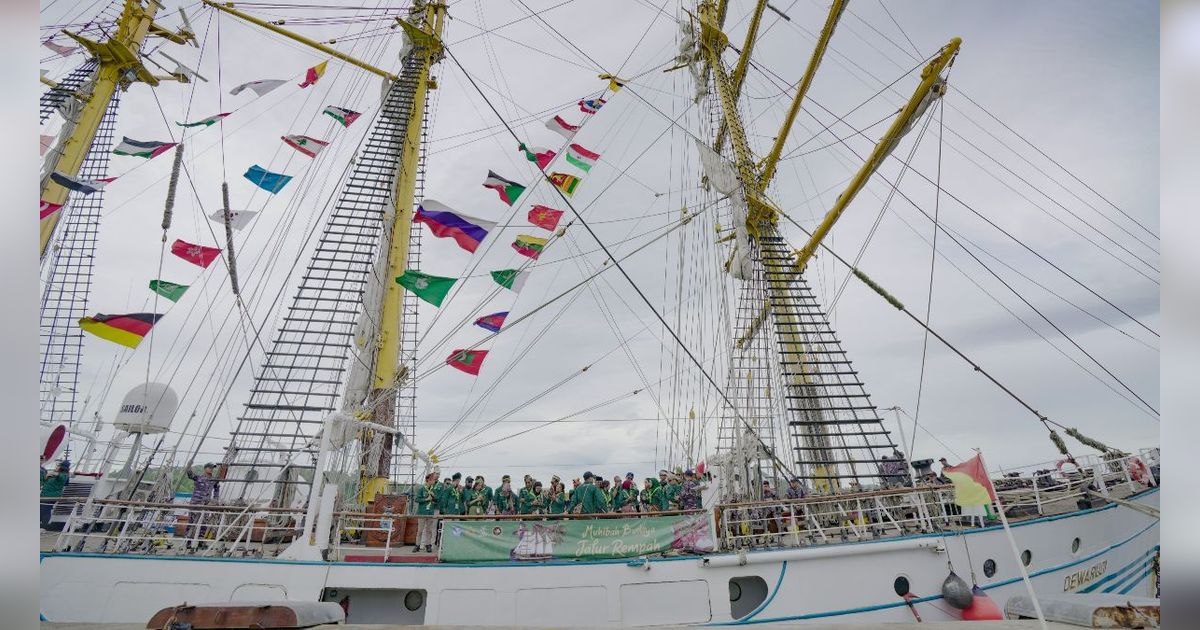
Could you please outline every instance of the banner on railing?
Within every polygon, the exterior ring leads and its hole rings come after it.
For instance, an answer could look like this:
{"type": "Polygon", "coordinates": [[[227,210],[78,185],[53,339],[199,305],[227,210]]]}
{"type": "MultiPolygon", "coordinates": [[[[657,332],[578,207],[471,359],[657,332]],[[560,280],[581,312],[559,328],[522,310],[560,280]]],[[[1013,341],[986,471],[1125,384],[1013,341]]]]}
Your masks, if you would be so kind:
{"type": "Polygon", "coordinates": [[[439,559],[444,562],[533,561],[556,559],[600,559],[629,558],[675,550],[700,553],[714,551],[714,543],[707,513],[687,515],[609,519],[582,519],[529,521],[507,520],[480,520],[444,521],[439,559]]]}

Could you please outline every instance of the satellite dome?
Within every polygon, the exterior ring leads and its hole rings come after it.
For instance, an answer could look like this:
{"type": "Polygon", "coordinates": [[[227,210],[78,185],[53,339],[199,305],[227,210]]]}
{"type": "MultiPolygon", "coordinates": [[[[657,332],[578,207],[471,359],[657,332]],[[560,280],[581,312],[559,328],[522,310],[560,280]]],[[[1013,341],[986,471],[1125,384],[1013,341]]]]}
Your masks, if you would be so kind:
{"type": "Polygon", "coordinates": [[[155,434],[167,432],[178,406],[178,398],[174,391],[167,385],[159,383],[149,382],[136,387],[126,394],[113,421],[114,426],[129,433],[155,434]]]}

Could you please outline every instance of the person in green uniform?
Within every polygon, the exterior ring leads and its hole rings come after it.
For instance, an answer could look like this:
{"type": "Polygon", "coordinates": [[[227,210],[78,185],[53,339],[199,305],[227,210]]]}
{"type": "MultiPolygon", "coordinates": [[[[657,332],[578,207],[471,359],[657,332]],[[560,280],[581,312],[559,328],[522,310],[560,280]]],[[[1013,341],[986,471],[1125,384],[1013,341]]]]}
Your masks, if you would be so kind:
{"type": "Polygon", "coordinates": [[[626,513],[636,512],[637,506],[636,492],[632,487],[632,483],[628,480],[623,480],[614,498],[613,505],[613,511],[617,512],[626,513]]]}
{"type": "Polygon", "coordinates": [[[659,487],[659,483],[657,479],[648,476],[644,481],[644,485],[640,495],[641,511],[647,513],[659,511],[658,501],[659,487]]]}
{"type": "Polygon", "coordinates": [[[437,471],[432,471],[426,475],[424,485],[418,488],[415,494],[416,512],[418,523],[418,531],[415,545],[412,551],[419,552],[423,546],[426,552],[431,552],[437,528],[438,494],[437,471]]]}
{"type": "Polygon", "coordinates": [[[601,491],[594,483],[594,477],[590,471],[585,473],[583,483],[575,491],[569,511],[572,513],[591,514],[606,512],[608,507],[601,491]]]}
{"type": "Polygon", "coordinates": [[[440,509],[442,515],[455,516],[464,514],[464,504],[463,489],[459,483],[462,477],[461,473],[456,472],[451,478],[450,483],[443,491],[440,509]]]}
{"type": "Polygon", "coordinates": [[[482,476],[476,476],[476,484],[480,486],[483,494],[485,496],[484,507],[484,514],[494,514],[495,510],[493,505],[494,495],[494,491],[486,482],[485,478],[482,476]]]}
{"type": "Polygon", "coordinates": [[[639,511],[638,507],[640,491],[633,472],[627,472],[624,479],[629,482],[629,492],[631,496],[631,501],[634,507],[633,512],[639,511]]]}
{"type": "Polygon", "coordinates": [[[564,514],[567,510],[567,500],[565,488],[558,476],[554,476],[551,482],[551,486],[548,492],[548,512],[551,514],[564,514]]]}
{"type": "Polygon", "coordinates": [[[464,490],[466,513],[469,515],[481,515],[485,514],[491,501],[491,494],[490,489],[486,488],[483,476],[478,476],[474,478],[472,486],[469,490],[464,490]]]}
{"type": "Polygon", "coordinates": [[[547,496],[540,481],[535,481],[532,490],[532,497],[530,505],[530,514],[545,514],[547,511],[547,496]]]}
{"type": "Polygon", "coordinates": [[[572,481],[572,487],[569,491],[568,489],[566,498],[568,505],[571,505],[574,500],[575,494],[577,490],[581,484],[580,478],[574,478],[572,481]]]}
{"type": "Polygon", "coordinates": [[[501,486],[493,493],[493,502],[495,506],[495,513],[502,515],[511,515],[516,513],[517,504],[517,498],[512,491],[511,486],[511,477],[503,474],[501,486]]]}
{"type": "Polygon", "coordinates": [[[70,469],[70,462],[64,459],[56,468],[54,472],[45,474],[40,487],[40,495],[43,499],[40,505],[40,528],[45,529],[49,528],[53,508],[56,502],[53,498],[61,497],[64,489],[69,481],[70,469]],[[49,497],[52,500],[44,500],[49,497]]]}
{"type": "Polygon", "coordinates": [[[532,476],[528,474],[524,476],[524,487],[519,491],[518,498],[518,514],[531,514],[532,506],[534,499],[533,489],[534,483],[532,476]]]}
{"type": "Polygon", "coordinates": [[[663,491],[664,496],[665,510],[675,511],[681,509],[679,495],[682,488],[679,476],[675,474],[671,474],[668,478],[669,482],[663,491]]]}

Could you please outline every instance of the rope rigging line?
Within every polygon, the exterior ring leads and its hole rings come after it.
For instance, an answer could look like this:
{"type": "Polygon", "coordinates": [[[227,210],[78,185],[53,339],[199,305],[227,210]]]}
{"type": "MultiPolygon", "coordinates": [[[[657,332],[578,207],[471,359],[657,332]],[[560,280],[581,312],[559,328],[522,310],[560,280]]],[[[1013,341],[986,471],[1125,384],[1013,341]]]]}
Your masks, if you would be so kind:
{"type": "MultiPolygon", "coordinates": [[[[1153,282],[1155,281],[1140,270],[1134,267],[1129,263],[1118,257],[1117,257],[1115,252],[1111,251],[1111,249],[1102,247],[1098,244],[1079,233],[1076,229],[1070,226],[1044,208],[1038,205],[1027,198],[1026,199],[1032,205],[1044,214],[1045,214],[1053,220],[1059,223],[1076,234],[1076,235],[1086,239],[1094,246],[1103,254],[1110,257],[1120,262],[1127,267],[1151,281],[1153,282]]],[[[1136,258],[1140,262],[1152,268],[1153,269],[1154,267],[1150,262],[1138,257],[1122,245],[1118,243],[1106,234],[1100,230],[1095,226],[1085,221],[1084,220],[1068,210],[1068,214],[1069,213],[1082,223],[1086,227],[1094,231],[1098,234],[1111,241],[1116,244],[1118,248],[1123,250],[1136,258]]],[[[845,55],[841,53],[834,47],[830,45],[829,49],[832,53],[845,59],[851,65],[860,72],[865,75],[869,77],[879,84],[883,84],[883,80],[871,73],[861,66],[856,63],[851,59],[845,55]]],[[[985,155],[988,155],[989,159],[994,159],[984,151],[975,144],[965,138],[962,138],[971,148],[985,155]]],[[[789,27],[790,26],[798,31],[806,34],[810,37],[815,37],[810,32],[803,28],[793,23],[789,23],[789,27]]],[[[985,169],[982,171],[987,174],[1009,188],[1012,189],[1011,185],[1004,181],[999,179],[995,174],[985,169]]],[[[1061,207],[1065,208],[1066,207],[1051,198],[1043,191],[1034,187],[1038,192],[1049,198],[1061,207]]],[[[1034,165],[1025,158],[1018,153],[1017,154],[1018,156],[1035,168],[1038,166],[1034,165]]],[[[856,74],[850,73],[853,75],[861,82],[865,85],[866,81],[856,74]]],[[[1101,213],[1093,206],[1088,205],[1091,208],[1111,222],[1111,220],[1101,213]]],[[[1047,174],[1039,169],[1046,177],[1054,181],[1061,187],[1061,185],[1047,174]]],[[[808,100],[812,101],[814,105],[824,108],[818,102],[810,98],[808,100]]],[[[833,59],[834,62],[845,67],[845,65],[835,57],[833,59]]],[[[958,135],[953,128],[948,127],[948,129],[952,135],[958,135]]],[[[898,48],[902,48],[893,41],[888,41],[898,48]]],[[[1005,147],[1012,151],[1017,152],[1005,143],[1005,147]]],[[[779,80],[785,84],[788,83],[777,76],[776,74],[775,76],[779,80]]],[[[758,65],[752,59],[751,63],[752,67],[758,65]]],[[[952,146],[950,147],[961,154],[961,152],[956,148],[952,146]]],[[[805,109],[804,111],[812,115],[811,111],[805,109]]],[[[921,176],[926,180],[930,179],[922,174],[921,176]]],[[[894,89],[890,91],[894,94],[897,94],[894,89]]],[[[978,125],[978,123],[972,120],[972,123],[978,125]]],[[[898,95],[902,98],[904,98],[904,95],[898,95]]],[[[759,68],[760,72],[765,70],[759,68]]],[[[898,65],[893,61],[893,65],[898,65]]],[[[963,116],[966,117],[965,111],[963,116]]],[[[770,73],[774,76],[774,72],[770,73]]],[[[1032,183],[1028,185],[1032,187],[1032,183]]],[[[826,112],[829,113],[827,109],[826,108],[826,112]]],[[[971,119],[967,116],[968,120],[971,119]]],[[[1122,227],[1121,230],[1125,231],[1122,227]]],[[[863,18],[857,18],[861,20],[863,18]]],[[[1157,272],[1157,269],[1154,270],[1157,272]]],[[[910,57],[913,55],[909,55],[910,57]]],[[[956,107],[956,111],[958,111],[956,107]]],[[[994,136],[994,134],[990,134],[994,136]]],[[[959,136],[960,138],[963,136],[959,136]]],[[[893,158],[896,156],[892,156],[893,158]]]]}
{"type": "MultiPolygon", "coordinates": [[[[934,284],[937,256],[937,237],[939,229],[940,191],[942,164],[942,146],[944,142],[944,99],[939,105],[938,111],[939,117],[939,127],[936,177],[938,185],[935,189],[933,221],[933,230],[931,247],[929,279],[928,283],[924,329],[915,408],[913,417],[914,425],[919,421],[927,361],[929,333],[929,323],[931,318],[934,284]]],[[[916,431],[914,430],[911,442],[908,447],[910,454],[915,447],[916,431]]],[[[859,260],[854,263],[857,268],[859,260]]]]}
{"type": "MultiPolygon", "coordinates": [[[[1129,319],[1157,337],[1161,335],[1140,320],[1093,289],[1004,228],[1000,226],[950,191],[939,187],[941,192],[1013,242],[1017,244],[1096,297],[1129,319]]],[[[778,77],[774,72],[751,60],[749,65],[760,72],[778,77]]],[[[928,183],[936,187],[936,182],[916,168],[910,169],[928,183]]],[[[837,116],[814,99],[808,99],[830,116],[837,116]]],[[[862,157],[845,143],[841,143],[861,162],[862,157]]],[[[901,191],[897,193],[916,208],[916,204],[901,191]]],[[[869,141],[873,141],[864,134],[857,134],[869,141]]],[[[899,160],[898,156],[890,155],[891,159],[899,160]]],[[[804,109],[806,113],[812,114],[810,110],[804,109]]],[[[844,121],[844,125],[855,128],[844,121]]]]}
{"type": "MultiPolygon", "coordinates": [[[[1127,219],[1156,240],[1159,240],[1159,236],[1135,218],[1131,216],[1102,194],[1032,142],[960,89],[958,91],[969,102],[974,105],[990,118],[1037,152],[1081,185],[1097,196],[1127,219]]],[[[1125,231],[1120,225],[1101,213],[1073,192],[1026,159],[1022,158],[1027,164],[1033,166],[1049,179],[1080,200],[1118,227],[1125,231]]],[[[899,50],[908,54],[905,49],[853,11],[848,9],[847,12],[866,25],[899,50]]],[[[892,20],[905,38],[911,45],[912,41],[904,30],[887,9],[884,2],[880,0],[880,5],[892,20]]],[[[995,139],[1000,141],[1000,139],[967,116],[966,118],[995,139]]],[[[1158,252],[1155,248],[1143,242],[1143,244],[1158,252]]],[[[1006,148],[1013,149],[1001,141],[1006,148]]],[[[955,107],[951,106],[956,111],[962,111],[955,107]]],[[[950,133],[955,133],[952,129],[950,133]]]]}
{"type": "MultiPolygon", "coordinates": [[[[1057,324],[1041,311],[968,248],[947,232],[947,237],[965,252],[1028,307],[1032,310],[1078,350],[1099,367],[1123,388],[1136,398],[1157,415],[1158,411],[1093,355],[1085,349],[1069,335],[1057,324]]],[[[930,215],[902,191],[897,188],[896,192],[923,215],[937,226],[930,215]]],[[[944,190],[938,183],[931,181],[937,190],[944,192],[948,197],[955,198],[949,192],[944,190]]],[[[861,160],[865,159],[846,144],[847,149],[861,160]]],[[[885,180],[891,183],[883,174],[878,175],[885,180]]],[[[920,172],[912,169],[919,174],[920,172]]]]}
{"type": "MultiPolygon", "coordinates": [[[[960,89],[958,91],[970,102],[981,110],[990,118],[1003,127],[1064,172],[1077,182],[1082,185],[1144,231],[1157,240],[1158,236],[1147,228],[1143,224],[1120,208],[1067,168],[980,104],[960,89]]],[[[957,107],[952,104],[951,108],[955,111],[963,114],[964,118],[971,122],[1016,155],[1024,162],[1036,170],[1050,181],[1070,194],[1117,228],[1157,254],[1158,250],[1151,245],[1139,239],[1118,223],[1065,186],[1039,166],[1035,164],[997,136],[957,107]]],[[[846,9],[848,13],[873,30],[882,38],[898,50],[913,59],[917,58],[885,34],[877,29],[851,9],[846,9]]],[[[862,72],[876,81],[882,83],[879,79],[860,66],[853,64],[862,72]]],[[[988,154],[968,140],[962,139],[985,156],[988,154]]],[[[895,65],[899,65],[889,56],[876,49],[882,56],[890,61],[895,65]]],[[[796,25],[792,25],[794,29],[812,35],[806,30],[796,25]]],[[[847,30],[864,40],[869,41],[857,34],[848,24],[847,30]]],[[[831,47],[830,50],[850,61],[849,58],[831,47]]],[[[955,129],[948,127],[948,131],[953,135],[959,136],[955,129]]],[[[1044,191],[1037,190],[1045,195],[1044,191]]],[[[1004,166],[1001,162],[996,162],[1004,166]]]]}
{"type": "MultiPolygon", "coordinates": [[[[1002,383],[994,376],[983,368],[932,328],[927,326],[901,302],[873,281],[862,271],[852,267],[846,260],[822,241],[819,246],[845,266],[867,286],[890,304],[928,332],[941,343],[969,364],[973,369],[981,374],[1021,406],[1031,413],[1050,431],[1049,425],[1053,425],[1066,430],[1067,427],[1043,415],[1030,404],[1002,383]]],[[[807,235],[812,236],[810,232],[785,213],[780,213],[783,217],[807,235]]]]}
{"type": "MultiPolygon", "coordinates": [[[[227,370],[225,373],[229,375],[229,384],[224,394],[216,397],[214,399],[224,400],[228,395],[238,374],[239,374],[244,367],[246,362],[251,358],[251,352],[250,352],[253,342],[250,342],[245,355],[243,355],[241,365],[235,370],[227,370]]],[[[282,235],[286,230],[287,223],[281,224],[284,229],[277,229],[275,233],[281,236],[277,242],[276,248],[281,247],[283,243],[282,235]]],[[[254,332],[255,340],[258,340],[262,327],[267,324],[270,318],[264,318],[263,322],[254,332]]],[[[213,413],[209,422],[209,426],[205,430],[204,436],[210,431],[217,418],[217,414],[213,413]]],[[[275,256],[265,257],[272,268],[275,262],[279,261],[283,257],[275,256]]],[[[289,205],[292,207],[297,207],[304,193],[295,197],[289,205]]],[[[231,356],[230,351],[234,348],[230,345],[222,352],[221,357],[227,356],[231,356]]],[[[189,348],[196,339],[199,331],[197,330],[188,342],[189,348]]],[[[278,295],[276,299],[266,302],[266,306],[272,306],[278,303],[278,295]]],[[[301,250],[311,237],[314,232],[310,231],[304,242],[301,246],[301,250]]],[[[193,192],[196,196],[196,200],[199,201],[198,192],[196,190],[193,181],[193,192]]],[[[282,293],[287,283],[279,285],[279,292],[282,293]]],[[[293,221],[297,216],[296,212],[290,215],[289,221],[293,221]]],[[[209,351],[206,353],[205,358],[202,362],[206,361],[209,354],[214,346],[210,346],[209,351]]],[[[181,363],[176,363],[176,372],[177,374],[181,363]]],[[[195,381],[194,380],[189,382],[189,392],[192,385],[195,381]]],[[[293,260],[293,269],[298,262],[298,260],[293,260]]],[[[256,226],[251,226],[249,232],[253,232],[256,226]]],[[[229,320],[223,320],[222,325],[222,330],[224,327],[224,323],[229,320]]],[[[200,445],[197,443],[194,448],[199,449],[200,445]]],[[[218,358],[218,362],[222,362],[223,358],[218,358]]],[[[311,185],[312,181],[307,181],[305,182],[311,185]]],[[[264,259],[260,258],[256,263],[261,261],[264,259]]],[[[209,416],[209,411],[204,414],[209,416]]],[[[276,149],[276,154],[278,154],[278,149],[276,149]]],[[[260,287],[256,287],[256,292],[260,287]]],[[[314,223],[314,228],[315,230],[316,223],[314,223]]],[[[261,348],[261,341],[259,341],[260,346],[261,348]]],[[[297,117],[300,115],[297,112],[297,117]]],[[[346,175],[343,172],[343,177],[346,175]]],[[[246,237],[249,238],[249,233],[246,237]]],[[[266,288],[263,285],[261,288],[266,288]]],[[[268,310],[272,310],[269,307],[268,310]]],[[[207,389],[208,385],[205,386],[207,389]]],[[[195,305],[193,304],[193,309],[195,305]]]]}
{"type": "MultiPolygon", "coordinates": [[[[628,273],[615,258],[568,198],[555,188],[562,200],[571,210],[579,222],[605,252],[608,257],[614,261],[614,265],[642,300],[685,352],[691,361],[696,364],[706,378],[717,390],[721,390],[720,386],[666,321],[662,315],[628,273]]],[[[722,391],[722,395],[741,421],[762,445],[773,461],[786,473],[790,475],[790,468],[780,460],[767,446],[753,429],[752,425],[739,413],[722,391]]],[[[602,67],[559,34],[560,39],[564,40],[603,72],[602,67]]],[[[461,70],[462,66],[450,48],[446,48],[447,54],[461,70]]],[[[490,102],[487,103],[499,119],[504,119],[490,102]]],[[[505,122],[515,141],[521,141],[517,135],[505,122]]],[[[539,21],[546,24],[541,15],[533,14],[539,21]]],[[[521,0],[516,0],[528,10],[528,6],[521,0]]],[[[476,90],[483,96],[482,90],[476,85],[476,90]]],[[[543,177],[548,180],[549,176],[543,172],[543,177]]]]}

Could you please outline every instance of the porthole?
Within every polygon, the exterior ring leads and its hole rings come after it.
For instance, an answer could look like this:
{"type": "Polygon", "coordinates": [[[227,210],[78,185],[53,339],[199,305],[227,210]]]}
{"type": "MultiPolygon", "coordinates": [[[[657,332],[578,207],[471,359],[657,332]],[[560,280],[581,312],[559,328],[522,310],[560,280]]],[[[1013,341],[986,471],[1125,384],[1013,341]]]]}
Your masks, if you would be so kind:
{"type": "Polygon", "coordinates": [[[1022,552],[1021,557],[1022,564],[1027,567],[1031,564],[1032,554],[1030,550],[1027,549],[1022,552]]]}
{"type": "Polygon", "coordinates": [[[404,596],[404,605],[407,610],[415,612],[421,608],[423,604],[424,596],[422,591],[415,590],[411,590],[404,596]]]}
{"type": "Polygon", "coordinates": [[[986,559],[983,565],[983,570],[986,577],[990,578],[994,576],[996,572],[996,562],[992,559],[986,559]]]}
{"type": "Polygon", "coordinates": [[[1071,546],[1071,550],[1073,554],[1078,553],[1081,547],[1081,540],[1079,537],[1075,537],[1072,542],[1071,546]]]}
{"type": "Polygon", "coordinates": [[[742,595],[742,591],[741,587],[739,583],[734,581],[729,581],[729,597],[731,602],[736,602],[740,600],[742,595]]]}
{"type": "Polygon", "coordinates": [[[909,581],[906,576],[898,576],[894,582],[894,590],[897,595],[902,597],[908,594],[911,590],[909,581]]]}

